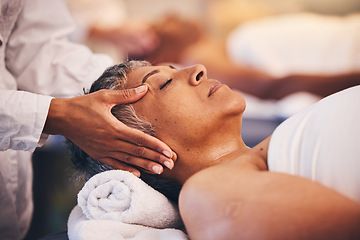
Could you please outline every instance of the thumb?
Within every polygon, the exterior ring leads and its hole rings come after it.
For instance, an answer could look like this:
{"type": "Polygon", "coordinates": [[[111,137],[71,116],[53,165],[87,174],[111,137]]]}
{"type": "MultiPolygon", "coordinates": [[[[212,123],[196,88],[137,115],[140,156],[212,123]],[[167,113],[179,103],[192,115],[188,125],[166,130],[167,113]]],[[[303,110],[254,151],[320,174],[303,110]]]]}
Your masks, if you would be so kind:
{"type": "Polygon", "coordinates": [[[142,85],[136,88],[112,91],[111,98],[112,103],[116,105],[120,104],[131,103],[136,101],[143,97],[146,93],[148,89],[148,86],[146,85],[142,85]]]}

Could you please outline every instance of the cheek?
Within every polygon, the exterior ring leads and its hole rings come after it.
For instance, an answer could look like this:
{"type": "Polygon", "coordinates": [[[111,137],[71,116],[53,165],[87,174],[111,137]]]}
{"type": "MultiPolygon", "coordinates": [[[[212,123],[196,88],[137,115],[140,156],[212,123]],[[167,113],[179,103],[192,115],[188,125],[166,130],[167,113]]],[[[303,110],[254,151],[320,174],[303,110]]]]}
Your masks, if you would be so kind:
{"type": "Polygon", "coordinates": [[[177,143],[188,144],[196,142],[202,142],[209,132],[219,128],[219,124],[221,125],[223,119],[220,117],[224,115],[224,106],[219,99],[212,103],[208,101],[203,100],[195,95],[178,94],[178,93],[167,96],[162,96],[160,100],[151,95],[146,95],[144,99],[133,105],[138,115],[141,116],[155,127],[155,135],[160,139],[171,145],[177,143]]]}
{"type": "Polygon", "coordinates": [[[194,142],[199,142],[205,135],[204,133],[208,132],[213,124],[212,125],[213,118],[210,117],[209,111],[209,107],[202,106],[201,104],[194,104],[192,101],[190,105],[185,102],[191,100],[182,100],[181,102],[176,104],[176,106],[169,108],[169,105],[165,105],[159,106],[158,111],[162,113],[160,117],[155,121],[157,122],[156,133],[159,138],[170,144],[174,141],[174,143],[189,144],[194,144],[194,142]]]}
{"type": "MultiPolygon", "coordinates": [[[[173,104],[174,102],[173,100],[164,98],[162,101],[158,101],[155,97],[150,95],[146,95],[143,100],[133,104],[135,110],[138,116],[151,123],[157,130],[162,129],[166,129],[170,127],[178,126],[178,118],[181,114],[178,108],[173,104]]],[[[158,134],[158,131],[155,132],[158,134]]]]}
{"type": "Polygon", "coordinates": [[[169,102],[162,104],[158,104],[156,112],[158,113],[154,119],[159,129],[163,129],[174,133],[179,131],[180,129],[185,130],[189,127],[189,122],[190,124],[194,115],[192,114],[191,109],[188,108],[186,104],[173,100],[169,100],[169,102]]]}
{"type": "Polygon", "coordinates": [[[134,106],[137,113],[141,115],[148,121],[155,126],[155,132],[157,137],[165,141],[167,139],[178,139],[183,136],[185,137],[189,133],[196,134],[201,120],[204,116],[204,111],[205,107],[200,105],[198,100],[196,101],[190,97],[184,98],[177,97],[174,93],[171,97],[162,97],[161,101],[154,101],[152,105],[149,100],[144,104],[139,104],[134,106]]]}

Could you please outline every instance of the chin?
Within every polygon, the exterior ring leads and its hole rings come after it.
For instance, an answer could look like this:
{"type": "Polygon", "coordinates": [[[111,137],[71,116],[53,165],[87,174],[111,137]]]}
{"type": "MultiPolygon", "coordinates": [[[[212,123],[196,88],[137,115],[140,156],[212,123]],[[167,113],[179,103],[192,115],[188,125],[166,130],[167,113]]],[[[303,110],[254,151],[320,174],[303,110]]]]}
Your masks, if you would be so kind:
{"type": "Polygon", "coordinates": [[[233,91],[232,90],[232,94],[227,95],[226,103],[224,105],[225,109],[230,112],[237,115],[240,114],[242,115],[246,108],[246,103],[244,98],[240,93],[233,91]]]}

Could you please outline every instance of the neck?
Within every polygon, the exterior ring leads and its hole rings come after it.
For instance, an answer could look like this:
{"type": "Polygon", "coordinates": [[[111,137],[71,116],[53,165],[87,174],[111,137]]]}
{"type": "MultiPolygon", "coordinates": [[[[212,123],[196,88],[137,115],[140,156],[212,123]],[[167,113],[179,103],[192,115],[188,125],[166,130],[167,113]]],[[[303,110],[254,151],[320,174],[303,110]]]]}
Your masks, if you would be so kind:
{"type": "Polygon", "coordinates": [[[211,166],[216,165],[224,161],[227,161],[248,152],[250,148],[246,146],[241,137],[239,133],[238,136],[231,136],[226,139],[222,138],[220,144],[218,141],[214,142],[202,143],[197,146],[192,145],[191,147],[187,146],[180,146],[177,150],[178,155],[178,159],[173,170],[164,172],[165,177],[168,177],[176,180],[179,184],[183,184],[188,178],[197,172],[201,170],[211,166]]]}

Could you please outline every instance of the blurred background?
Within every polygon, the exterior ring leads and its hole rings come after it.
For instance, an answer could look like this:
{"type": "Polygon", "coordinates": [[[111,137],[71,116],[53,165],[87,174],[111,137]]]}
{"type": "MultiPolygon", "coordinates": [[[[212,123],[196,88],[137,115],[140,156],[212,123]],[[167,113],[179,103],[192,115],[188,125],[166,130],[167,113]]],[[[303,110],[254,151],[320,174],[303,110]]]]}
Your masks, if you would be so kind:
{"type": "MultiPolygon", "coordinates": [[[[153,63],[169,63],[185,66],[195,63],[203,63],[208,69],[210,75],[233,82],[232,69],[236,72],[239,68],[247,74],[280,78],[293,73],[305,73],[302,67],[292,72],[282,68],[282,63],[276,65],[277,59],[273,59],[271,53],[267,55],[270,60],[270,66],[257,58],[256,49],[261,49],[260,54],[265,55],[268,49],[276,49],[272,46],[263,48],[264,43],[277,43],[276,48],[283,49],[282,54],[291,59],[290,50],[296,53],[312,53],[317,46],[323,46],[331,42],[327,36],[341,39],[342,43],[335,42],[322,52],[335,51],[335,58],[328,54],[325,58],[333,58],[337,65],[328,65],[333,74],[343,74],[360,72],[360,33],[352,29],[360,29],[359,18],[354,19],[360,12],[360,0],[191,0],[101,0],[66,0],[77,27],[74,33],[71,37],[72,41],[83,43],[90,47],[94,52],[110,54],[117,63],[129,58],[148,60],[153,63]],[[301,31],[307,32],[310,27],[300,27],[299,22],[309,22],[304,26],[320,26],[305,34],[307,38],[300,38],[296,35],[290,37],[291,23],[299,25],[301,31]],[[312,48],[302,48],[296,41],[309,42],[319,38],[325,36],[312,48]],[[337,31],[328,30],[325,35],[320,35],[321,30],[326,30],[332,23],[337,31]],[[277,28],[278,17],[286,16],[277,28]],[[332,16],[324,21],[316,16],[332,16]],[[345,62],[343,67],[337,67],[339,61],[345,62]],[[269,33],[262,29],[276,29],[269,33]],[[345,24],[338,19],[347,19],[345,24]],[[344,52],[349,52],[349,57],[344,56],[344,52]],[[227,70],[232,64],[236,67],[227,70]],[[311,25],[312,17],[316,23],[311,25]],[[290,24],[285,27],[284,21],[290,24]],[[313,12],[317,15],[307,15],[313,12]],[[286,43],[281,42],[288,38],[286,43]],[[209,69],[218,69],[212,72],[209,69]],[[241,40],[235,40],[240,36],[241,40]]],[[[71,180],[73,172],[68,153],[61,136],[52,136],[44,147],[37,149],[33,155],[34,177],[34,194],[35,210],[31,228],[26,238],[28,240],[38,239],[48,234],[65,230],[69,213],[76,203],[76,195],[82,185],[77,185],[71,180]]],[[[267,99],[240,88],[244,93],[250,109],[245,112],[242,135],[249,146],[253,146],[266,137],[286,118],[304,107],[320,99],[319,95],[311,93],[294,94],[267,99]]],[[[305,74],[322,74],[311,69],[305,74]]],[[[317,58],[315,64],[310,61],[311,66],[324,62],[317,58]]],[[[302,60],[306,63],[310,60],[302,60]]]]}

